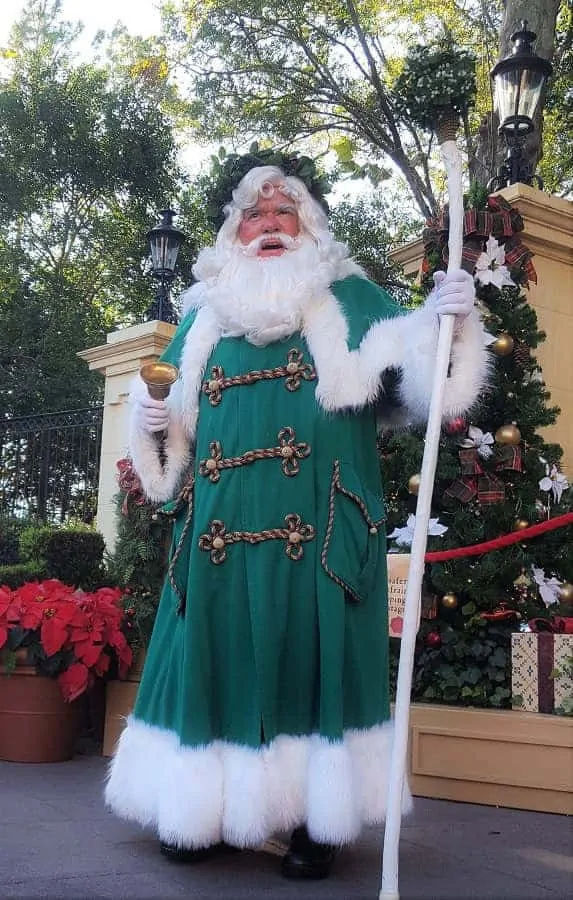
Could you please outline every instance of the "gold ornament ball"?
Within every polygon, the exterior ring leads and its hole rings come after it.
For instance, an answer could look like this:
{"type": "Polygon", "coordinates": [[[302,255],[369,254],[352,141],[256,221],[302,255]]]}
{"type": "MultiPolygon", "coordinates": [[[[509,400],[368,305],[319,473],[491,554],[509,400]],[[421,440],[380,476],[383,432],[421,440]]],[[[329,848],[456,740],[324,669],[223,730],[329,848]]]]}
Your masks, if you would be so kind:
{"type": "Polygon", "coordinates": [[[528,520],[522,519],[517,519],[514,524],[514,530],[519,531],[519,530],[523,530],[529,527],[530,524],[528,520]]]}
{"type": "Polygon", "coordinates": [[[502,357],[508,356],[512,353],[514,346],[514,339],[508,332],[502,332],[491,346],[492,350],[497,356],[502,357]]]}
{"type": "Polygon", "coordinates": [[[558,594],[560,600],[566,603],[573,603],[573,584],[565,582],[561,584],[559,589],[558,594]]]}
{"type": "Polygon", "coordinates": [[[500,444],[511,445],[516,445],[520,443],[521,439],[521,434],[515,423],[506,424],[497,429],[495,436],[495,441],[500,444]]]}
{"type": "Polygon", "coordinates": [[[453,593],[448,593],[442,596],[441,601],[442,606],[447,609],[456,609],[458,605],[458,597],[453,593]]]}
{"type": "Polygon", "coordinates": [[[419,491],[421,478],[420,473],[416,473],[409,478],[408,483],[408,492],[414,495],[417,495],[419,491]]]}

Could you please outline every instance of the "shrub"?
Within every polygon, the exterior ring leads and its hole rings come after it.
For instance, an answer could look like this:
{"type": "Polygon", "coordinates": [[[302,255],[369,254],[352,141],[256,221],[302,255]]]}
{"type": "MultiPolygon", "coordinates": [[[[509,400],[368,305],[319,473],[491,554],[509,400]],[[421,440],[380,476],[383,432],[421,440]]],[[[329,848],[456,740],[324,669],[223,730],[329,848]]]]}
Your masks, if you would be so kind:
{"type": "Polygon", "coordinates": [[[103,559],[105,544],[102,534],[94,531],[74,528],[53,531],[47,538],[44,547],[44,557],[47,576],[86,590],[94,589],[102,584],[104,576],[103,559]]]}
{"type": "Polygon", "coordinates": [[[45,553],[46,543],[55,530],[55,526],[51,525],[41,524],[39,525],[30,525],[26,527],[21,531],[19,541],[19,551],[21,562],[40,561],[45,560],[45,553]]]}
{"type": "Polygon", "coordinates": [[[45,569],[43,563],[38,561],[30,561],[26,563],[19,563],[12,565],[0,566],[0,586],[4,586],[14,590],[18,588],[27,582],[45,577],[45,569]]]}

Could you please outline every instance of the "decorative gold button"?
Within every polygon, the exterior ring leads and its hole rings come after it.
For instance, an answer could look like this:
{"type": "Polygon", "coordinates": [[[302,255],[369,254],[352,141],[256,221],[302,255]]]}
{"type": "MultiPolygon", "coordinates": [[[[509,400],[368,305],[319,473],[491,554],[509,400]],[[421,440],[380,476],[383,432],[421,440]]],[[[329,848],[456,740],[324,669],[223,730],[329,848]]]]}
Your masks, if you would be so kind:
{"type": "Polygon", "coordinates": [[[287,445],[282,447],[280,453],[281,451],[281,456],[285,458],[289,458],[293,456],[294,454],[294,449],[290,446],[287,445]]]}
{"type": "Polygon", "coordinates": [[[378,528],[375,526],[371,526],[373,527],[370,527],[369,531],[371,535],[376,535],[378,532],[378,528]]]}
{"type": "Polygon", "coordinates": [[[208,383],[208,388],[210,392],[214,392],[218,390],[220,388],[220,384],[219,380],[210,380],[208,383]]]}
{"type": "Polygon", "coordinates": [[[296,544],[300,543],[302,539],[302,535],[298,532],[294,531],[289,534],[289,538],[288,539],[290,544],[296,544]]]}
{"type": "Polygon", "coordinates": [[[225,544],[225,541],[220,537],[218,536],[213,539],[213,548],[218,550],[224,548],[225,544]]]}
{"type": "Polygon", "coordinates": [[[208,459],[207,458],[205,465],[207,470],[212,471],[216,470],[218,465],[216,460],[212,458],[208,459]]]}
{"type": "Polygon", "coordinates": [[[286,370],[288,374],[296,374],[299,370],[299,364],[295,362],[289,362],[286,367],[286,370]]]}

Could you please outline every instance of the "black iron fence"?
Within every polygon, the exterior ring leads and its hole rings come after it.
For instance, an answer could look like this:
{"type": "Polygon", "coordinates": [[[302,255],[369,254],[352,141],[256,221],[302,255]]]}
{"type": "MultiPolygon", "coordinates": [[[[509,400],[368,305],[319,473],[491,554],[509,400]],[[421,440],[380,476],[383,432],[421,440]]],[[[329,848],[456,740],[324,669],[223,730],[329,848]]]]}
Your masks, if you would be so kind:
{"type": "Polygon", "coordinates": [[[15,418],[0,423],[0,513],[2,517],[18,521],[32,520],[45,523],[62,524],[72,519],[89,523],[94,520],[96,512],[103,412],[103,407],[91,408],[15,418]]]}

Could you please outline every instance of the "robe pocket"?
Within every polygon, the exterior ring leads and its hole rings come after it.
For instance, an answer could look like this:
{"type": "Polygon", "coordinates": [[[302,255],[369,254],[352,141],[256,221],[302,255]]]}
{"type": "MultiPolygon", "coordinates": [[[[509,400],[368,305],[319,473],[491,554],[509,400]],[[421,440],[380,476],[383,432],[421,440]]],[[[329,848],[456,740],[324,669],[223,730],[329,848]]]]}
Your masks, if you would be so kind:
{"type": "Polygon", "coordinates": [[[321,554],[321,563],[326,573],[343,589],[348,600],[355,603],[361,603],[367,598],[374,584],[384,536],[380,531],[385,519],[383,499],[363,486],[355,469],[343,461],[335,460],[330,484],[328,521],[321,554]]]}

